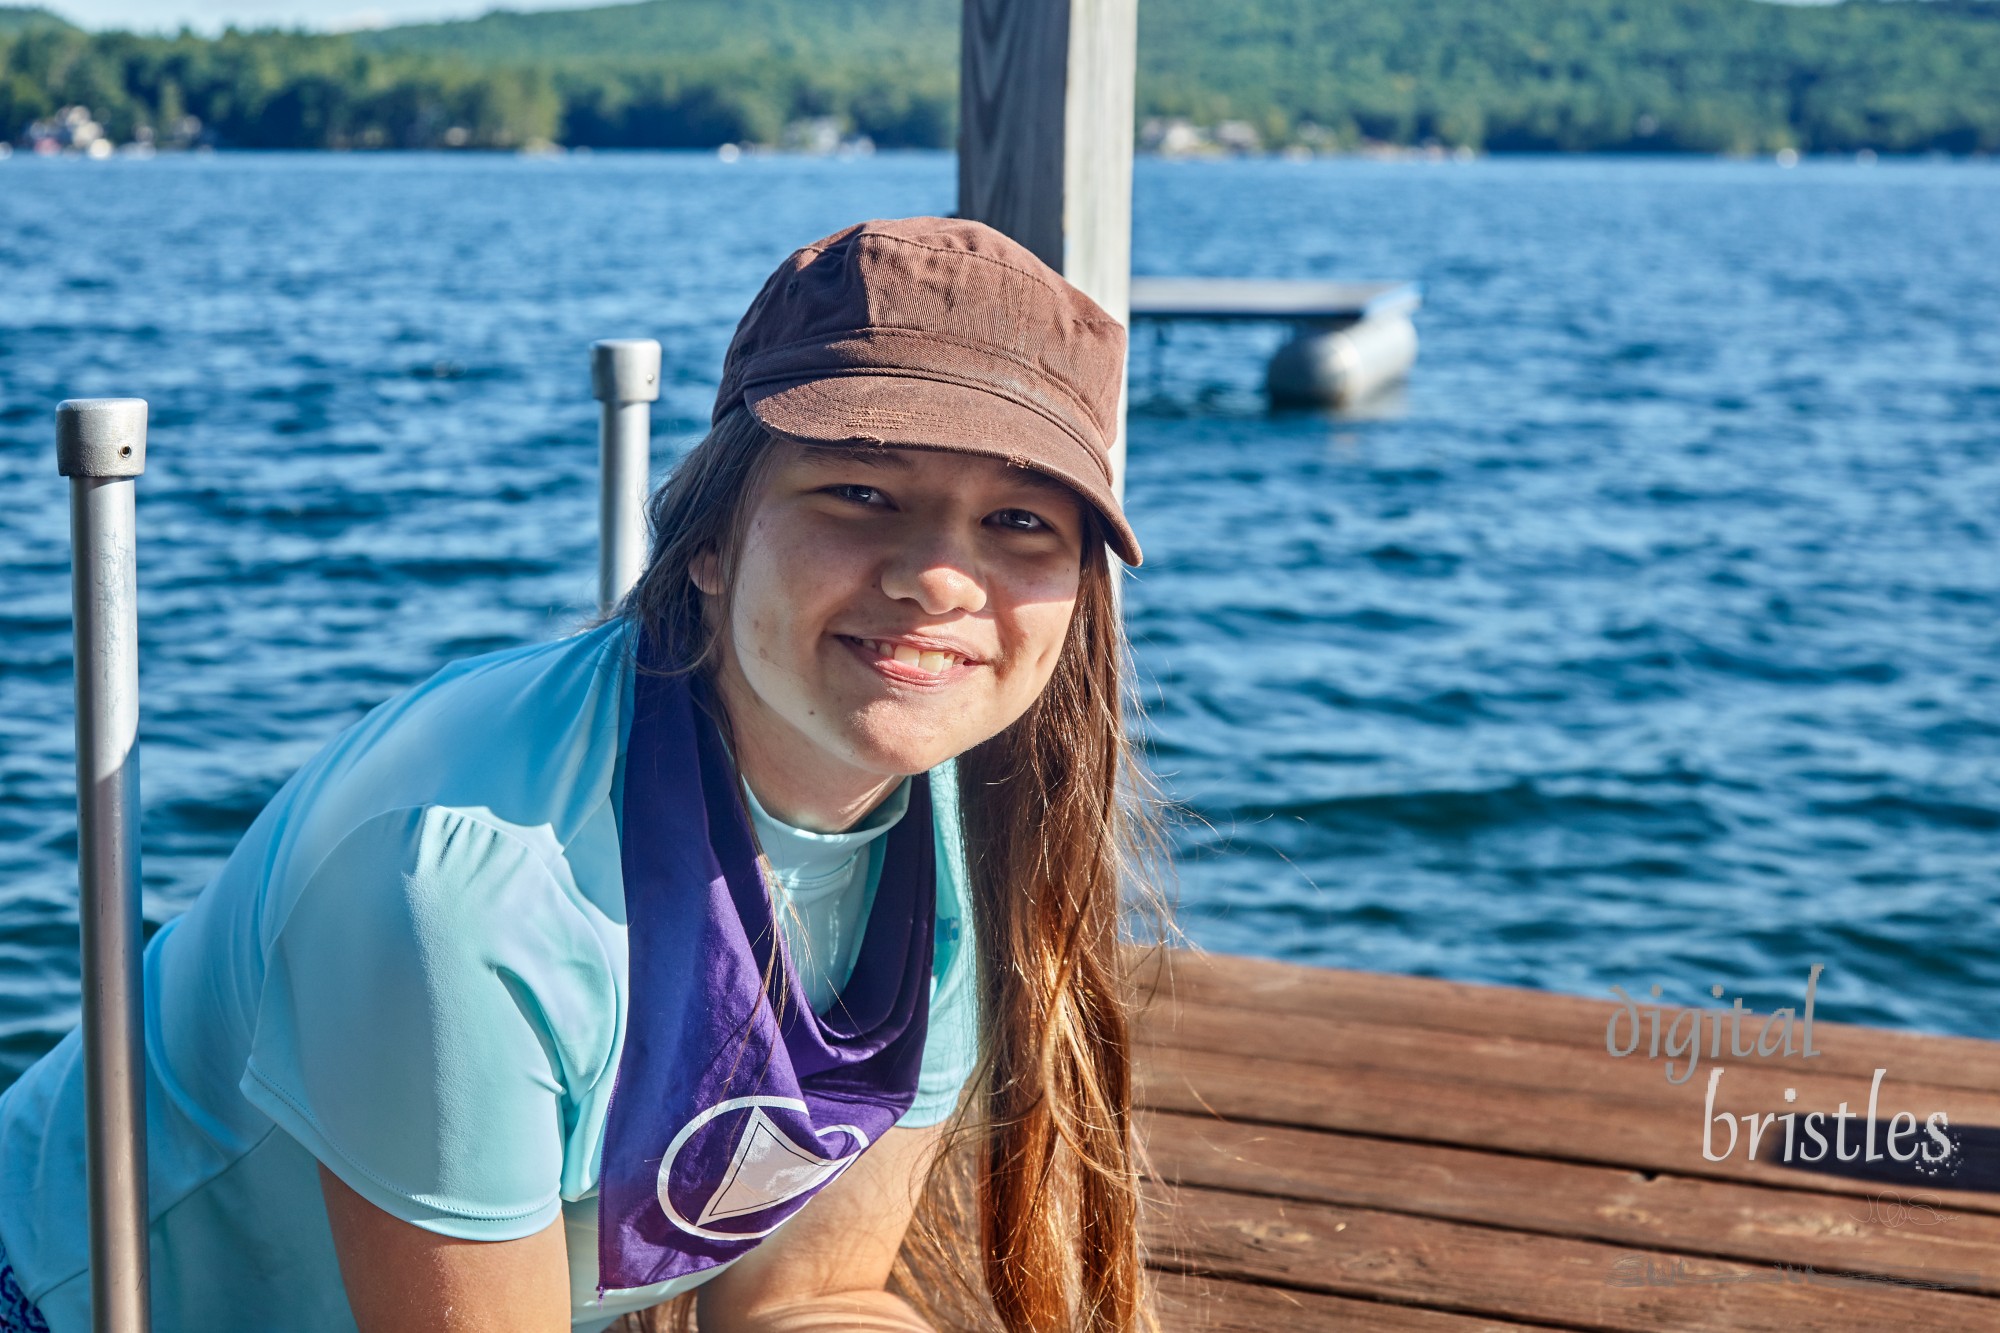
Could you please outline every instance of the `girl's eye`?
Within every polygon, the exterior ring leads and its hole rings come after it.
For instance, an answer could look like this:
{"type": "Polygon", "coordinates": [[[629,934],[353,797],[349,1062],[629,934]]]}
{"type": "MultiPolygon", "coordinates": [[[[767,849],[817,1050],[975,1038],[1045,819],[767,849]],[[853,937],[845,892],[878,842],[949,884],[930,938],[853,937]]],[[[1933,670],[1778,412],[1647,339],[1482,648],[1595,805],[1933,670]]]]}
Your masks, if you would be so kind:
{"type": "Polygon", "coordinates": [[[1017,531],[1028,532],[1044,530],[1048,525],[1040,516],[1023,509],[1011,508],[998,511],[991,517],[1002,526],[1017,531]]]}
{"type": "Polygon", "coordinates": [[[826,492],[861,505],[870,505],[882,499],[882,494],[877,488],[859,484],[839,484],[825,488],[826,492]]]}

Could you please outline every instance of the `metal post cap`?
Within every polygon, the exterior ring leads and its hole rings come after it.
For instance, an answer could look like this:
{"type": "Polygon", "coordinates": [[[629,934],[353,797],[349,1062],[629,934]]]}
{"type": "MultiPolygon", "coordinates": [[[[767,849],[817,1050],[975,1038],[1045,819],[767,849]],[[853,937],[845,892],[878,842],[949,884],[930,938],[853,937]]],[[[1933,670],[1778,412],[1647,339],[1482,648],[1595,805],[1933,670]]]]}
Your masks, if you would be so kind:
{"type": "Polygon", "coordinates": [[[144,473],[148,403],[139,398],[103,398],[61,401],[57,409],[57,447],[59,474],[67,477],[110,478],[135,477],[144,473]]]}
{"type": "Polygon", "coordinates": [[[615,339],[593,342],[591,350],[593,396],[601,402],[624,404],[655,401],[660,397],[661,345],[654,339],[615,339]]]}

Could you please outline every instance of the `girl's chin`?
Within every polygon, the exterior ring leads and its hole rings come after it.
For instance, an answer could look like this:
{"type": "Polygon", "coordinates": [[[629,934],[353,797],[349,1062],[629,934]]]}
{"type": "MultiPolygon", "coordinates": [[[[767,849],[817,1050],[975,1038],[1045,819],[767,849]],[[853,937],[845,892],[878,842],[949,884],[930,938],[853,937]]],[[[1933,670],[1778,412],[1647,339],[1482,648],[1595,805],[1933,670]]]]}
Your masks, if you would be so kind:
{"type": "Polygon", "coordinates": [[[959,736],[953,731],[897,727],[892,732],[879,725],[886,720],[876,715],[857,720],[850,730],[845,747],[852,763],[874,772],[905,776],[926,771],[976,745],[983,736],[959,736]]]}
{"type": "Polygon", "coordinates": [[[963,751],[947,746],[899,747],[889,748],[868,747],[855,754],[863,768],[888,776],[908,776],[928,771],[963,751]]]}

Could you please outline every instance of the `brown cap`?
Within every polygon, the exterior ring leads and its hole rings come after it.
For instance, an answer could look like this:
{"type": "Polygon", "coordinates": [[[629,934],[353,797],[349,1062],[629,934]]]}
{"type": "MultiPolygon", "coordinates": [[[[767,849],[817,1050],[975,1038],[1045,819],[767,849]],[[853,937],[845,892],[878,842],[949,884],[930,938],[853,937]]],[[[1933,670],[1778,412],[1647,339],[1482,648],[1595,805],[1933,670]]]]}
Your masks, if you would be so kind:
{"type": "Polygon", "coordinates": [[[960,219],[918,217],[861,222],[797,250],[771,275],[743,318],[729,348],[712,419],[718,421],[740,398],[766,427],[781,435],[813,443],[911,447],[990,455],[1046,474],[1068,484],[1103,515],[1113,550],[1129,565],[1140,564],[1141,551],[1112,487],[1110,456],[1123,384],[1125,331],[1114,318],[1022,246],[986,224],[960,219]]]}

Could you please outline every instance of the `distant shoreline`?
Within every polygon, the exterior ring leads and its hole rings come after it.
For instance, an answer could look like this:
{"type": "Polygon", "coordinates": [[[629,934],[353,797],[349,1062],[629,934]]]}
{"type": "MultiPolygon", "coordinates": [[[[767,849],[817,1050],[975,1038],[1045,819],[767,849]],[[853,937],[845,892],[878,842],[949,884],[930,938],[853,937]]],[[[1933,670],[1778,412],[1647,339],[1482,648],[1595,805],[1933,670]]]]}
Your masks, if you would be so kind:
{"type": "MultiPolygon", "coordinates": [[[[806,160],[851,160],[875,157],[952,157],[955,149],[923,147],[881,148],[858,152],[825,152],[757,146],[728,156],[719,147],[554,147],[531,150],[480,147],[270,148],[228,146],[114,151],[97,155],[71,150],[37,155],[0,142],[0,161],[41,159],[52,161],[100,160],[247,159],[291,157],[379,159],[552,160],[627,159],[668,156],[716,159],[726,164],[745,159],[806,160]]],[[[1277,152],[1250,153],[1172,154],[1135,150],[1135,159],[1174,163],[1259,162],[1366,164],[1461,165],[1487,161],[1510,162],[1577,160],[1692,163],[1701,162],[1760,164],[1789,167],[1840,163],[1855,166],[1945,164],[1978,165],[2000,163],[2000,154],[1980,152],[1957,154],[1935,151],[1904,153],[1851,152],[1742,154],[1692,151],[1593,149],[1456,153],[1390,146],[1388,151],[1336,151],[1303,156],[1277,152]]]]}

